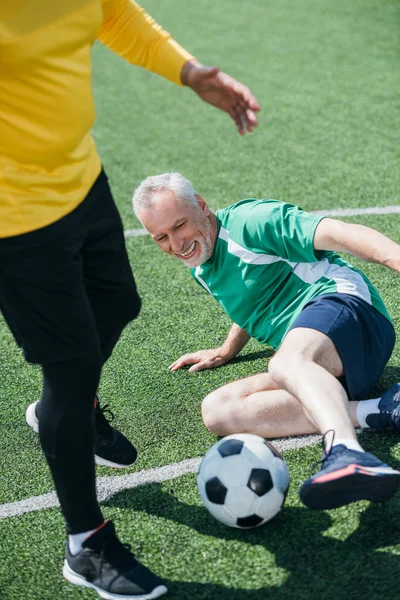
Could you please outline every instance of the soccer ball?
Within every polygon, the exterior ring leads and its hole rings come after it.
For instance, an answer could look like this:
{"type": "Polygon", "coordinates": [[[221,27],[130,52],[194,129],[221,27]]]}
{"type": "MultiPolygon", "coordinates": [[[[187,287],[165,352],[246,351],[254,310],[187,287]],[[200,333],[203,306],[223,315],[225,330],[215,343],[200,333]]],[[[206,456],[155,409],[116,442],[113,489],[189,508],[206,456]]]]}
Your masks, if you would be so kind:
{"type": "Polygon", "coordinates": [[[234,434],[221,439],[208,450],[202,460],[197,477],[198,490],[203,504],[214,517],[226,525],[239,528],[251,528],[259,526],[272,519],[280,510],[285,500],[289,485],[289,472],[285,461],[274,446],[259,436],[251,434],[234,434]]]}

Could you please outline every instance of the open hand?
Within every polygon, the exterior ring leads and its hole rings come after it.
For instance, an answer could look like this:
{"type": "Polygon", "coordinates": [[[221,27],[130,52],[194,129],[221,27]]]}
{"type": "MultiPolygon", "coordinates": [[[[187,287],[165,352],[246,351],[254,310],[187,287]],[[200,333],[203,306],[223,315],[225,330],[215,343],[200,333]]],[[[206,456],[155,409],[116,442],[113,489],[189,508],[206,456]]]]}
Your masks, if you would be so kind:
{"type": "Polygon", "coordinates": [[[252,132],[257,125],[257,118],[256,114],[260,109],[259,104],[252,92],[245,86],[228,75],[222,72],[216,67],[208,67],[192,61],[186,62],[182,69],[181,76],[182,83],[190,87],[206,102],[228,113],[234,121],[240,135],[244,135],[247,131],[252,132]]]}
{"type": "Polygon", "coordinates": [[[176,371],[185,366],[192,365],[189,369],[189,372],[194,372],[218,367],[229,362],[230,358],[222,353],[220,349],[215,349],[203,350],[193,353],[189,353],[182,356],[168,367],[170,371],[176,371]]]}

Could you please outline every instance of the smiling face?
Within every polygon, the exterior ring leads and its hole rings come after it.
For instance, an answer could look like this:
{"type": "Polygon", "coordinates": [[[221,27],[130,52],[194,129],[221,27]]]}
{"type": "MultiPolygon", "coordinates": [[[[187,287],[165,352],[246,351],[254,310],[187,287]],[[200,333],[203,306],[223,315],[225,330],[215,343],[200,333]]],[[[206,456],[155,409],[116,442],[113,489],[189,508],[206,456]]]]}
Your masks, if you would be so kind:
{"type": "Polygon", "coordinates": [[[215,215],[211,212],[203,198],[196,194],[198,205],[194,206],[178,199],[172,191],[164,190],[154,194],[151,204],[140,211],[140,218],[143,224],[154,240],[164,252],[176,257],[189,267],[193,268],[207,261],[211,256],[214,248],[217,228],[215,215]]]}

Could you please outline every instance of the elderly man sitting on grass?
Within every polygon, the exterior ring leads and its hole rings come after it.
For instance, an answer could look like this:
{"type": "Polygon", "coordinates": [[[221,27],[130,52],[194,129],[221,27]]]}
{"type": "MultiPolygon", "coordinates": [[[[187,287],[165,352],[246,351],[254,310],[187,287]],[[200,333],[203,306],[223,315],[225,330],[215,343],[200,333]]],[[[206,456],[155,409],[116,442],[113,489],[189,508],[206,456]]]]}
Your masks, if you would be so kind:
{"type": "Polygon", "coordinates": [[[266,372],[230,383],[211,393],[202,402],[202,414],[206,426],[218,435],[246,432],[270,438],[320,432],[323,436],[324,454],[320,470],[302,484],[300,498],[309,508],[324,509],[335,508],[362,499],[383,503],[393,496],[400,485],[400,473],[362,449],[356,437],[355,426],[378,431],[400,431],[400,384],[396,384],[379,398],[365,400],[382,373],[394,347],[395,334],[392,322],[378,291],[363,273],[341,258],[337,252],[347,252],[368,261],[382,264],[400,273],[400,246],[375,230],[307,213],[300,208],[287,203],[269,199],[244,199],[214,213],[188,180],[178,173],[168,173],[146,178],[134,192],[133,204],[136,215],[162,251],[180,260],[191,269],[195,281],[214,297],[234,323],[221,347],[183,355],[169,367],[173,371],[189,365],[192,372],[223,365],[237,355],[251,337],[276,349],[266,372]]]}

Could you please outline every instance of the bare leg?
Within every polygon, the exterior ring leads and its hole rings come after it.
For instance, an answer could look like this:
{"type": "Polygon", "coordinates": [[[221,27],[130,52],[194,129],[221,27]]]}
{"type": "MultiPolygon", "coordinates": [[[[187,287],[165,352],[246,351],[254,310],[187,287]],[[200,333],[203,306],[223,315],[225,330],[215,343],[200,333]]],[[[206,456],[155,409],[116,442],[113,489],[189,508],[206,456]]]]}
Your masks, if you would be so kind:
{"type": "Polygon", "coordinates": [[[335,346],[328,336],[315,330],[304,328],[295,328],[288,333],[278,351],[270,361],[269,368],[272,377],[280,386],[299,400],[307,417],[319,432],[324,433],[330,429],[334,430],[337,438],[357,440],[348,404],[348,399],[344,389],[337,379],[343,372],[343,367],[335,346]]]}
{"type": "MultiPolygon", "coordinates": [[[[215,434],[224,436],[235,433],[253,433],[266,438],[272,438],[317,433],[317,428],[307,417],[300,402],[289,393],[277,385],[269,373],[261,373],[228,384],[210,393],[204,400],[202,406],[203,419],[207,428],[215,434]]],[[[358,426],[356,415],[357,402],[351,400],[348,404],[354,426],[358,426]]],[[[323,408],[324,402],[323,396],[320,401],[323,408]]]]}

